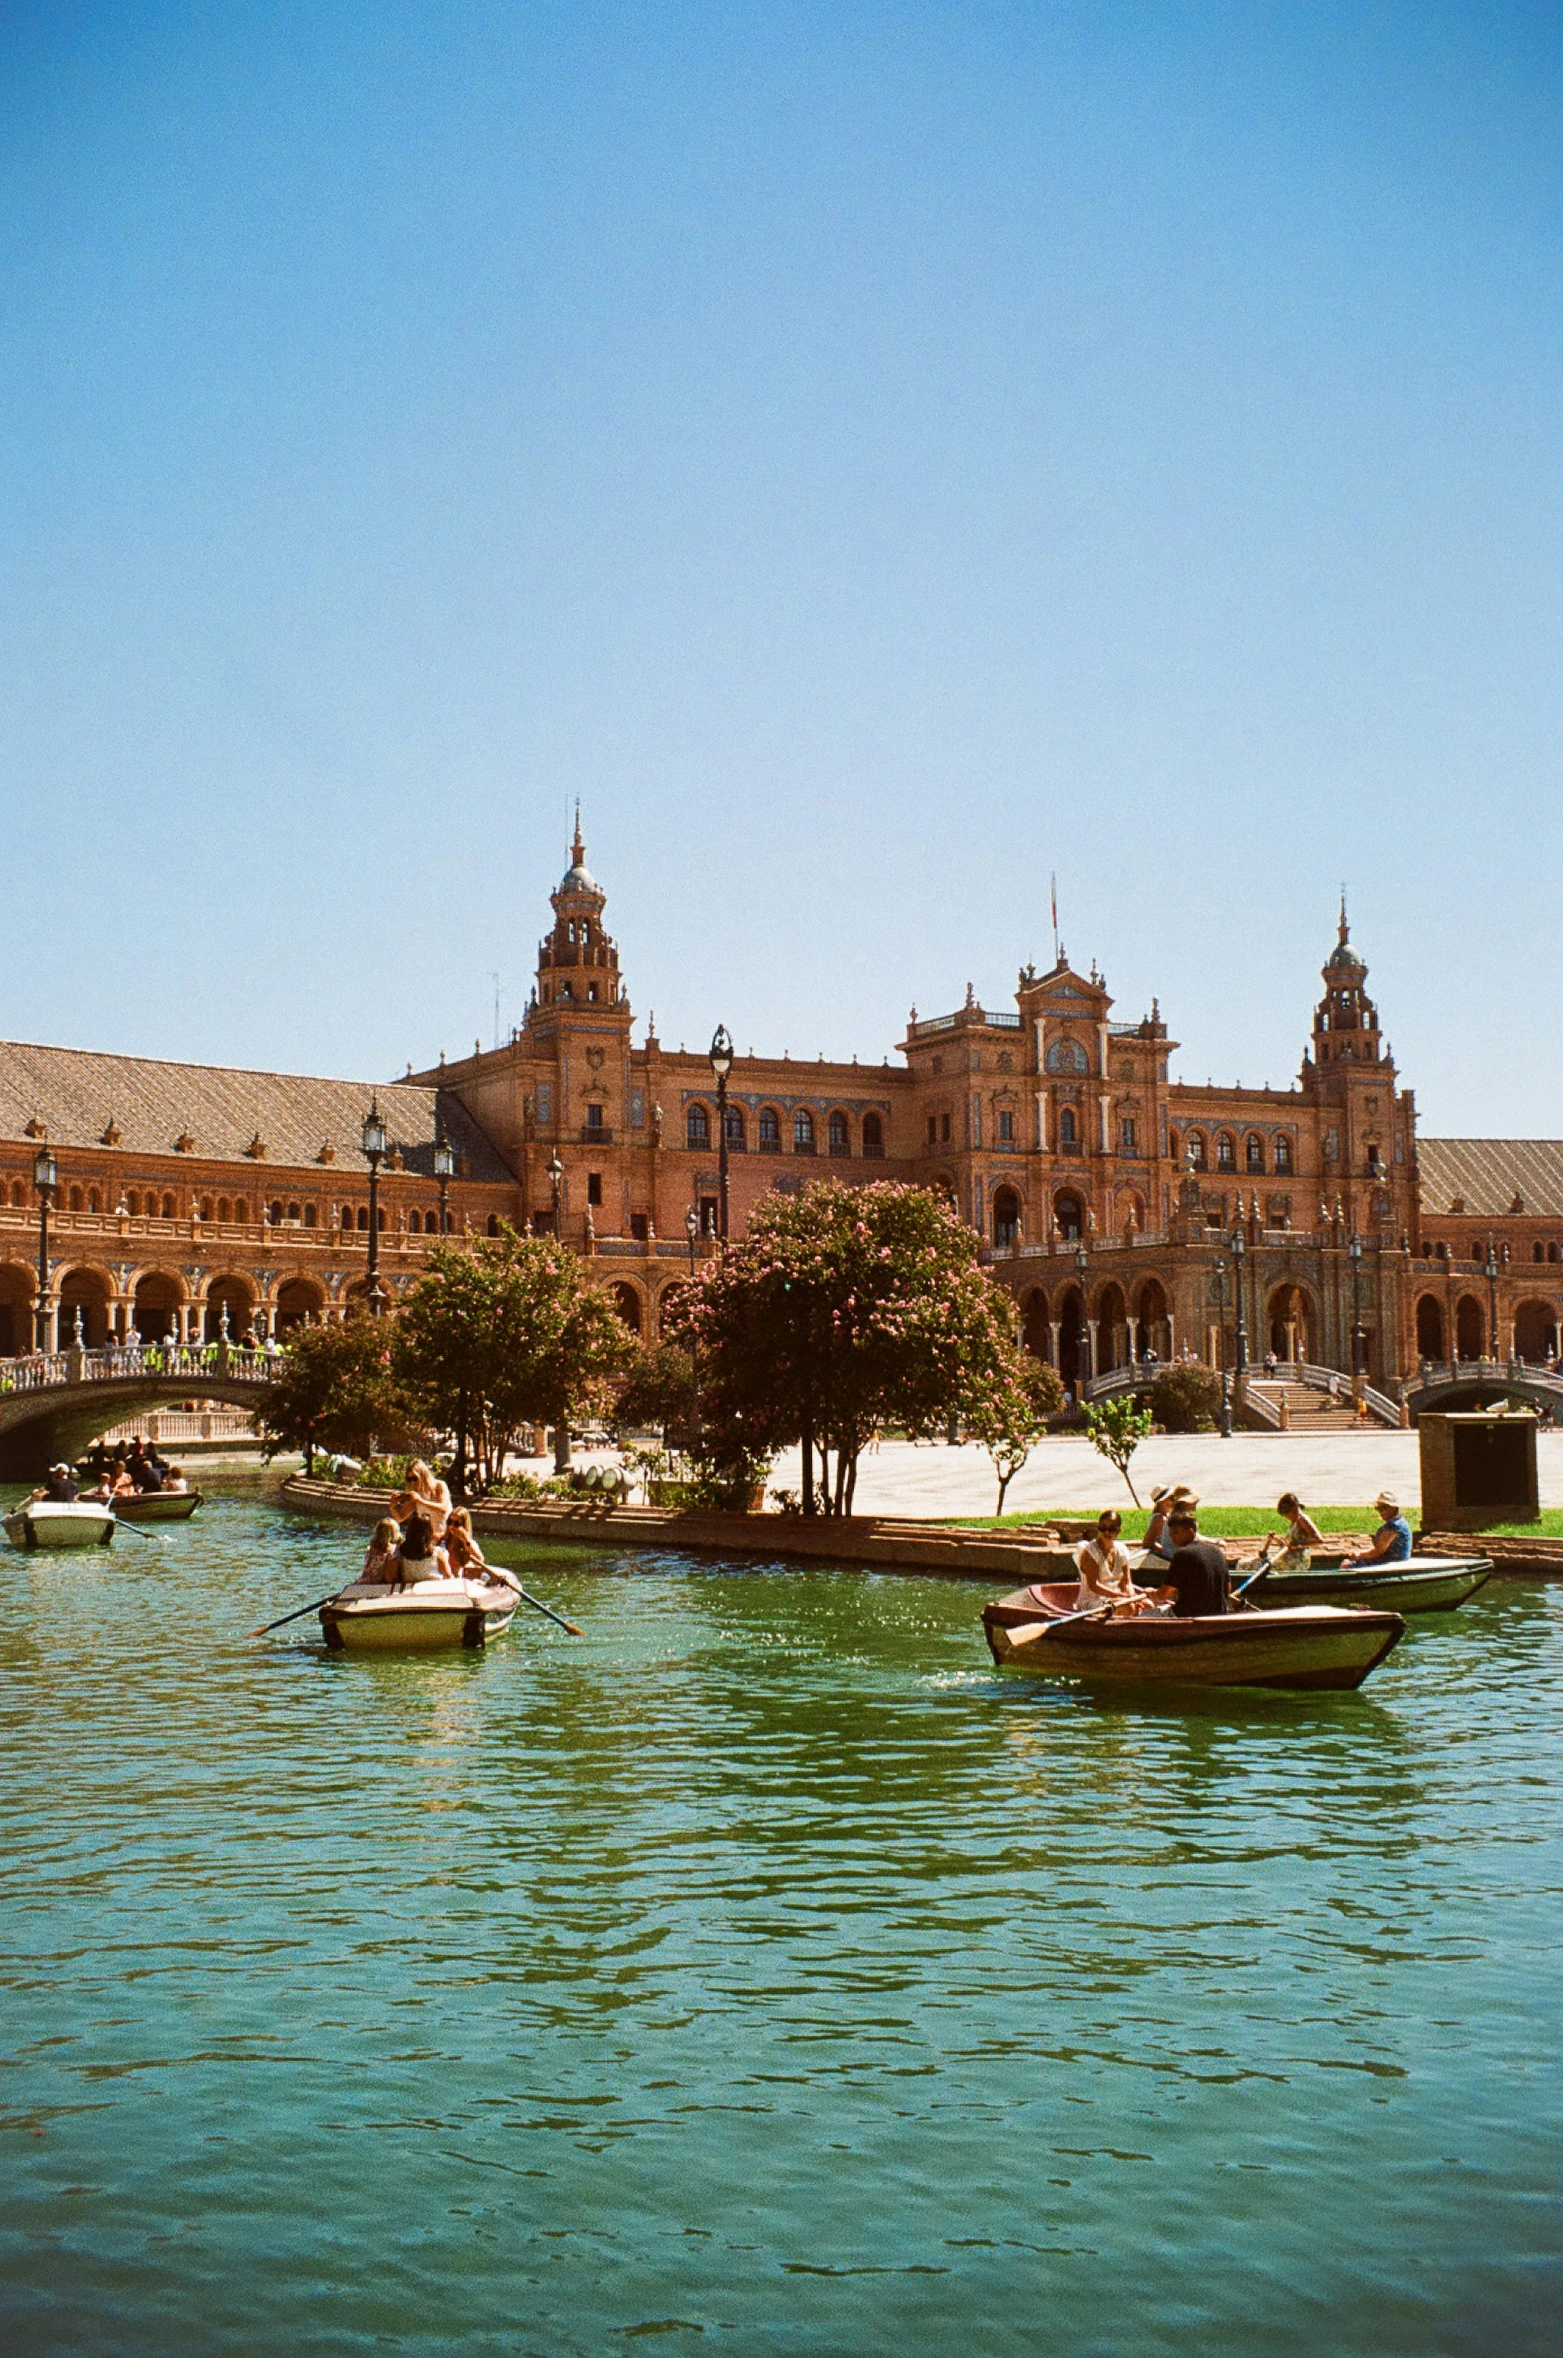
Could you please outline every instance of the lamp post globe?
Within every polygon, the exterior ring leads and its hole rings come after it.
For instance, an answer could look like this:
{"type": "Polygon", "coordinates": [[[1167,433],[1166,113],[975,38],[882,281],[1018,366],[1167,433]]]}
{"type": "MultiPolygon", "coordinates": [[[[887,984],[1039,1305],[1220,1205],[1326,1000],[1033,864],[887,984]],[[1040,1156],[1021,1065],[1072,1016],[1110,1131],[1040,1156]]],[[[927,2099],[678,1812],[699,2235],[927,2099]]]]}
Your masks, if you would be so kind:
{"type": "Polygon", "coordinates": [[[35,1324],[35,1348],[41,1352],[49,1347],[48,1327],[49,1323],[48,1297],[49,1283],[48,1224],[50,1203],[58,1184],[58,1166],[53,1150],[44,1142],[35,1155],[33,1177],[39,1197],[39,1238],[35,1324]]]}
{"type": "Polygon", "coordinates": [[[449,1231],[448,1198],[450,1182],[455,1172],[455,1155],[441,1125],[437,1130],[433,1153],[433,1167],[439,1190],[439,1232],[443,1238],[449,1231]]]}
{"type": "Polygon", "coordinates": [[[375,1098],[363,1119],[361,1134],[361,1149],[369,1165],[369,1214],[366,1298],[370,1314],[379,1317],[385,1308],[385,1294],[379,1275],[379,1221],[378,1198],[379,1166],[388,1149],[388,1135],[375,1098]]]}
{"type": "Polygon", "coordinates": [[[562,1193],[565,1171],[556,1146],[551,1156],[547,1169],[551,1189],[552,1205],[553,1231],[556,1241],[562,1241],[562,1193]]]}
{"type": "Polygon", "coordinates": [[[709,1060],[716,1086],[717,1108],[719,1187],[718,1231],[721,1242],[725,1245],[729,1236],[729,1150],[727,1116],[727,1088],[734,1057],[733,1045],[725,1025],[719,1024],[711,1042],[709,1060]]]}
{"type": "Polygon", "coordinates": [[[1360,1274],[1363,1247],[1361,1237],[1353,1232],[1346,1247],[1351,1279],[1352,1316],[1351,1365],[1354,1393],[1359,1391],[1363,1372],[1362,1365],[1360,1303],[1360,1274]]]}

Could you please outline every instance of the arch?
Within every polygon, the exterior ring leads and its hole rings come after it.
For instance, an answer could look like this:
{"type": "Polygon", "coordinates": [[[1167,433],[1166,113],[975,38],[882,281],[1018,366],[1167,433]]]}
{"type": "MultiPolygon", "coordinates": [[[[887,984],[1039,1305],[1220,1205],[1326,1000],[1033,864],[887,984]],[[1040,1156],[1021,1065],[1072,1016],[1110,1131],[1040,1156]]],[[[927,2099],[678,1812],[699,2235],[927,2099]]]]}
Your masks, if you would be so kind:
{"type": "Polygon", "coordinates": [[[729,1153],[744,1153],[747,1149],[747,1130],[744,1111],[741,1105],[729,1101],[725,1116],[725,1134],[729,1153]]]}
{"type": "Polygon", "coordinates": [[[705,1104],[697,1102],[689,1105],[686,1110],[686,1151],[706,1151],[711,1143],[711,1118],[709,1109],[705,1104]]]}
{"type": "Polygon", "coordinates": [[[1236,1171],[1236,1163],[1235,1143],[1233,1135],[1224,1131],[1218,1134],[1216,1142],[1216,1167],[1218,1172],[1229,1173],[1236,1171]]]}
{"type": "Polygon", "coordinates": [[[1068,1037],[1059,1037],[1048,1046],[1044,1060],[1046,1071],[1051,1074],[1084,1075],[1089,1071],[1088,1055],[1082,1044],[1068,1037]]]}
{"type": "Polygon", "coordinates": [[[1099,1374],[1124,1365],[1128,1362],[1127,1308],[1122,1287],[1115,1281],[1110,1281],[1099,1291],[1095,1312],[1097,1327],[1095,1372],[1099,1374]]]}
{"type": "Polygon", "coordinates": [[[407,1233],[414,1235],[422,1233],[422,1215],[418,1209],[413,1208],[408,1211],[407,1218],[407,1233]]]}
{"type": "Polygon", "coordinates": [[[367,1204],[359,1204],[356,1210],[356,1227],[358,1231],[367,1232],[369,1228],[369,1212],[367,1204]]]}
{"type": "Polygon", "coordinates": [[[1263,1138],[1257,1133],[1249,1133],[1245,1140],[1245,1169],[1250,1174],[1264,1175],[1266,1167],[1263,1138]]]}
{"type": "Polygon", "coordinates": [[[767,1106],[760,1109],[757,1122],[758,1140],[758,1151],[763,1154],[779,1154],[782,1150],[782,1134],[781,1117],[776,1108],[767,1106]]]}
{"type": "Polygon", "coordinates": [[[204,1341],[215,1342],[222,1340],[223,1320],[226,1311],[227,1340],[235,1344],[249,1340],[257,1299],[256,1291],[251,1279],[236,1273],[223,1273],[208,1283],[202,1306],[202,1328],[204,1341]]]}
{"type": "Polygon", "coordinates": [[[1047,1359],[1050,1342],[1047,1295],[1043,1289],[1034,1286],[1023,1295],[1020,1306],[1022,1337],[1025,1349],[1035,1357],[1047,1359]]]}
{"type": "Polygon", "coordinates": [[[13,1208],[25,1208],[26,1202],[26,1197],[22,1181],[18,1179],[11,1182],[10,1199],[13,1208]]]}
{"type": "Polygon", "coordinates": [[[318,1323],[322,1319],[326,1302],[325,1290],[318,1280],[308,1276],[296,1276],[285,1279],[277,1291],[275,1328],[280,1335],[312,1321],[318,1323]]]}
{"type": "Polygon", "coordinates": [[[247,1199],[241,1197],[236,1199],[234,1209],[234,1218],[237,1223],[247,1224],[250,1217],[249,1207],[247,1199]]]}
{"type": "Polygon", "coordinates": [[[1192,1170],[1203,1172],[1208,1168],[1207,1145],[1203,1133],[1190,1130],[1187,1141],[1187,1165],[1192,1170]]]}
{"type": "Polygon", "coordinates": [[[139,1217],[142,1208],[140,1191],[134,1188],[129,1190],[125,1198],[126,1208],[132,1217],[139,1217]]]}
{"type": "Polygon", "coordinates": [[[1144,1197],[1137,1189],[1122,1190],[1117,1199],[1114,1226],[1116,1234],[1126,1236],[1132,1233],[1143,1236],[1146,1227],[1147,1209],[1144,1197]]]}
{"type": "Polygon", "coordinates": [[[1458,1299],[1455,1316],[1456,1349],[1458,1358],[1463,1361],[1476,1360],[1485,1356],[1485,1314],[1479,1301],[1473,1295],[1465,1294],[1458,1299]]]}
{"type": "Polygon", "coordinates": [[[638,1336],[641,1332],[643,1316],[641,1297],[636,1287],[624,1280],[613,1285],[612,1294],[614,1306],[618,1316],[629,1332],[638,1336]]]}
{"type": "Polygon", "coordinates": [[[1435,1294],[1423,1293],[1416,1303],[1416,1346],[1419,1360],[1442,1361],[1445,1356],[1445,1326],[1443,1305],[1435,1294]]]}
{"type": "Polygon", "coordinates": [[[993,1237],[996,1245],[1006,1247],[1019,1241],[1022,1227],[1022,1210],[1021,1199],[1014,1187],[1004,1184],[995,1191],[992,1210],[993,1237]]]}
{"type": "Polygon", "coordinates": [[[1274,1287],[1268,1298],[1265,1316],[1265,1348],[1282,1361],[1317,1361],[1315,1305],[1307,1288],[1289,1281],[1274,1287]]]}
{"type": "Polygon", "coordinates": [[[816,1151],[816,1135],[814,1117],[809,1109],[799,1108],[794,1115],[793,1132],[793,1150],[795,1154],[813,1155],[816,1151]]]}
{"type": "Polygon", "coordinates": [[[834,1109],[828,1115],[827,1130],[828,1154],[833,1157],[848,1157],[851,1151],[850,1132],[847,1114],[839,1109],[834,1109]]]}
{"type": "Polygon", "coordinates": [[[1078,1385],[1084,1373],[1084,1333],[1082,1296],[1077,1285],[1071,1285],[1065,1291],[1060,1302],[1058,1371],[1066,1385],[1072,1388],[1078,1385]]]}
{"type": "Polygon", "coordinates": [[[1514,1317],[1514,1351],[1519,1359],[1537,1364],[1547,1364],[1557,1355],[1558,1315],[1555,1306],[1541,1298],[1531,1297],[1523,1300],[1516,1306],[1514,1317]]]}
{"type": "Polygon", "coordinates": [[[108,1341],[110,1307],[114,1293],[113,1281],[106,1271],[90,1267],[78,1267],[65,1273],[60,1282],[56,1334],[61,1347],[74,1341],[75,1312],[81,1309],[83,1341],[88,1348],[100,1347],[108,1341]]]}
{"type": "Polygon", "coordinates": [[[169,1272],[155,1269],[144,1273],[135,1284],[132,1308],[132,1323],[143,1342],[163,1341],[178,1334],[180,1308],[187,1296],[183,1278],[169,1272]]]}
{"type": "Polygon", "coordinates": [[[232,1219],[232,1208],[230,1199],[221,1196],[217,1201],[216,1216],[219,1223],[230,1223],[232,1219]]]}
{"type": "Polygon", "coordinates": [[[1066,1105],[1060,1109],[1058,1117],[1058,1139],[1061,1147],[1069,1148],[1079,1144],[1078,1121],[1075,1109],[1066,1105]]]}
{"type": "Polygon", "coordinates": [[[1056,1230],[1065,1240],[1074,1241],[1083,1236],[1085,1229],[1085,1210],[1081,1197],[1073,1189],[1060,1189],[1053,1198],[1053,1217],[1056,1230]]]}
{"type": "Polygon", "coordinates": [[[102,1212],[102,1201],[99,1189],[95,1187],[88,1187],[87,1206],[89,1212],[96,1213],[102,1212]]]}
{"type": "Polygon", "coordinates": [[[0,1356],[9,1357],[24,1354],[32,1348],[34,1333],[34,1276],[25,1264],[14,1262],[0,1263],[0,1356]]]}
{"type": "Polygon", "coordinates": [[[315,1201],[308,1201],[303,1205],[302,1223],[305,1228],[312,1229],[317,1226],[318,1210],[315,1201]]]}
{"type": "Polygon", "coordinates": [[[1137,1340],[1141,1357],[1153,1356],[1159,1360],[1171,1357],[1171,1334],[1169,1304],[1165,1289],[1158,1279],[1150,1278],[1141,1285],[1136,1298],[1137,1340]]]}
{"type": "Polygon", "coordinates": [[[486,1233],[489,1237],[498,1238],[500,1231],[500,1221],[498,1215],[490,1213],[486,1223],[486,1233]]]}
{"type": "Polygon", "coordinates": [[[271,1202],[268,1209],[268,1217],[271,1225],[278,1226],[282,1224],[284,1213],[283,1203],[279,1198],[271,1202]]]}
{"type": "Polygon", "coordinates": [[[165,1192],[162,1198],[160,1210],[160,1216],[165,1219],[172,1220],[178,1216],[175,1196],[170,1192],[165,1192]]]}
{"type": "MultiPolygon", "coordinates": [[[[74,1212],[79,1212],[84,1208],[83,1201],[83,1192],[80,1186],[73,1186],[69,1189],[68,1198],[68,1208],[74,1212]]],[[[1538,1258],[1541,1250],[1538,1246],[1538,1258]]]]}
{"type": "Polygon", "coordinates": [[[1274,1142],[1273,1168],[1277,1176],[1291,1176],[1294,1170],[1293,1147],[1290,1136],[1284,1133],[1277,1136],[1274,1142]]]}
{"type": "Polygon", "coordinates": [[[885,1151],[882,1116],[874,1112],[866,1112],[862,1118],[861,1133],[861,1148],[864,1157],[882,1157],[885,1151]]]}

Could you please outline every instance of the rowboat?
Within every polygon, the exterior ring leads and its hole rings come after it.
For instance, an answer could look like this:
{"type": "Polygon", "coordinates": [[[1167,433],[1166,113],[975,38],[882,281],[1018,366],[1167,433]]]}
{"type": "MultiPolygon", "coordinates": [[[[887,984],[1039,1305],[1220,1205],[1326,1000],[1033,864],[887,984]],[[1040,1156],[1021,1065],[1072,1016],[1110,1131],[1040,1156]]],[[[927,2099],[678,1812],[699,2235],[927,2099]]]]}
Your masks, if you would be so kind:
{"type": "Polygon", "coordinates": [[[24,1549],[84,1548],[112,1544],[116,1517],[109,1508],[96,1502],[78,1501],[28,1500],[21,1503],[3,1518],[5,1534],[13,1546],[24,1549]]]}
{"type": "Polygon", "coordinates": [[[327,1647],[333,1651],[380,1652],[479,1648],[508,1629],[519,1602],[514,1589],[498,1579],[432,1578],[401,1586],[354,1581],[320,1609],[319,1618],[327,1647]]]}
{"type": "Polygon", "coordinates": [[[986,1606],[982,1617],[992,1655],[999,1667],[1051,1672],[1093,1681],[1319,1689],[1355,1689],[1398,1643],[1406,1624],[1398,1612],[1339,1608],[1312,1603],[1261,1613],[1236,1610],[1224,1616],[1186,1617],[1149,1613],[1121,1619],[1064,1619],[1077,1610],[1078,1589],[1073,1583],[1024,1588],[986,1606]]]}
{"type": "Polygon", "coordinates": [[[188,1520],[203,1501],[203,1493],[197,1491],[144,1493],[116,1497],[112,1503],[117,1519],[128,1522],[174,1522],[188,1520]]]}
{"type": "Polygon", "coordinates": [[[1307,1603],[1377,1608],[1404,1614],[1453,1610],[1475,1594],[1493,1574],[1492,1558],[1478,1555],[1460,1558],[1408,1558],[1380,1569],[1352,1569],[1320,1562],[1295,1570],[1273,1566],[1260,1574],[1245,1591],[1248,1600],[1267,1612],[1307,1603]]]}

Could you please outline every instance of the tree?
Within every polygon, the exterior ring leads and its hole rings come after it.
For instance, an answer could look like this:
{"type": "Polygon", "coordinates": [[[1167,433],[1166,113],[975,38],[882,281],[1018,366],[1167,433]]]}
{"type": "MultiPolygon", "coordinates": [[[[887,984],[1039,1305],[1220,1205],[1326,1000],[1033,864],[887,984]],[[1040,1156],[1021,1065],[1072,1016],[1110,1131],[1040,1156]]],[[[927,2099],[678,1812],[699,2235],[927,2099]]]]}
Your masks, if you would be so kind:
{"type": "Polygon", "coordinates": [[[1155,1420],[1150,1410],[1138,1408],[1132,1394],[1125,1393],[1088,1405],[1085,1413],[1089,1434],[1095,1448],[1117,1468],[1125,1480],[1137,1508],[1140,1504],[1128,1471],[1131,1459],[1140,1442],[1152,1432],[1155,1420]]]}
{"type": "Polygon", "coordinates": [[[1009,1484],[1025,1464],[1034,1445],[1064,1406],[1064,1388],[1056,1370],[1025,1350],[1012,1350],[1006,1364],[966,1407],[964,1421],[969,1433],[983,1445],[992,1460],[999,1483],[995,1513],[1002,1516],[1009,1484]]]}
{"type": "Polygon", "coordinates": [[[643,1430],[658,1429],[668,1438],[692,1434],[696,1416],[696,1373],[691,1352],[667,1341],[654,1345],[634,1345],[616,1381],[613,1402],[613,1418],[620,1427],[643,1430]]]}
{"type": "Polygon", "coordinates": [[[1190,1433],[1212,1429],[1219,1411],[1221,1396],[1220,1380],[1212,1371],[1198,1364],[1179,1363],[1163,1367],[1153,1380],[1148,1401],[1156,1422],[1168,1433],[1190,1433]]]}
{"type": "Polygon", "coordinates": [[[363,1452],[374,1436],[385,1434],[403,1420],[406,1405],[398,1398],[391,1371],[388,1326],[360,1312],[349,1317],[347,1324],[298,1328],[278,1361],[255,1415],[268,1460],[287,1447],[304,1451],[306,1473],[312,1473],[317,1449],[363,1452]]]}
{"type": "Polygon", "coordinates": [[[469,1456],[480,1488],[492,1485],[524,1424],[568,1425],[574,1411],[605,1395],[608,1381],[629,1347],[629,1338],[606,1292],[589,1280],[577,1258],[553,1239],[523,1237],[504,1224],[497,1238],[435,1245],[397,1320],[392,1361],[397,1378],[431,1423],[456,1435],[456,1485],[464,1489],[469,1456]]]}
{"type": "Polygon", "coordinates": [[[675,1314],[697,1353],[702,1454],[711,1464],[762,1469],[778,1449],[797,1439],[804,1447],[804,1509],[813,1510],[813,1464],[817,1463],[824,1512],[851,1513],[859,1455],[877,1428],[893,1423],[916,1435],[939,1430],[998,1377],[1011,1342],[1013,1309],[977,1264],[977,1240],[952,1211],[925,1189],[885,1183],[859,1188],[824,1180],[793,1196],[774,1195],[757,1208],[744,1239],[726,1249],[686,1291],[675,1314]]]}

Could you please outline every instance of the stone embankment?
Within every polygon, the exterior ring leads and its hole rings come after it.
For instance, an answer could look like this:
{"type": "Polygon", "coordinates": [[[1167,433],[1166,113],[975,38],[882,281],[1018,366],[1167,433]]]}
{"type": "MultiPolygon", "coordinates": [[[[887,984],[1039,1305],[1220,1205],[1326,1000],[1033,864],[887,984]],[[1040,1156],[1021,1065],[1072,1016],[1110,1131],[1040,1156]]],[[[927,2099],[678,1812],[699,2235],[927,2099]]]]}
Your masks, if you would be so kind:
{"type": "MultiPolygon", "coordinates": [[[[891,1517],[811,1518],[604,1504],[575,1500],[483,1502],[470,1509],[476,1536],[604,1548],[620,1546],[685,1550],[796,1561],[815,1560],[975,1581],[1023,1583],[1075,1577],[1073,1552],[1049,1529],[985,1532],[891,1517]]],[[[282,1485],[282,1500],[297,1509],[373,1524],[387,1509],[389,1493],[293,1476],[282,1485]]]]}

